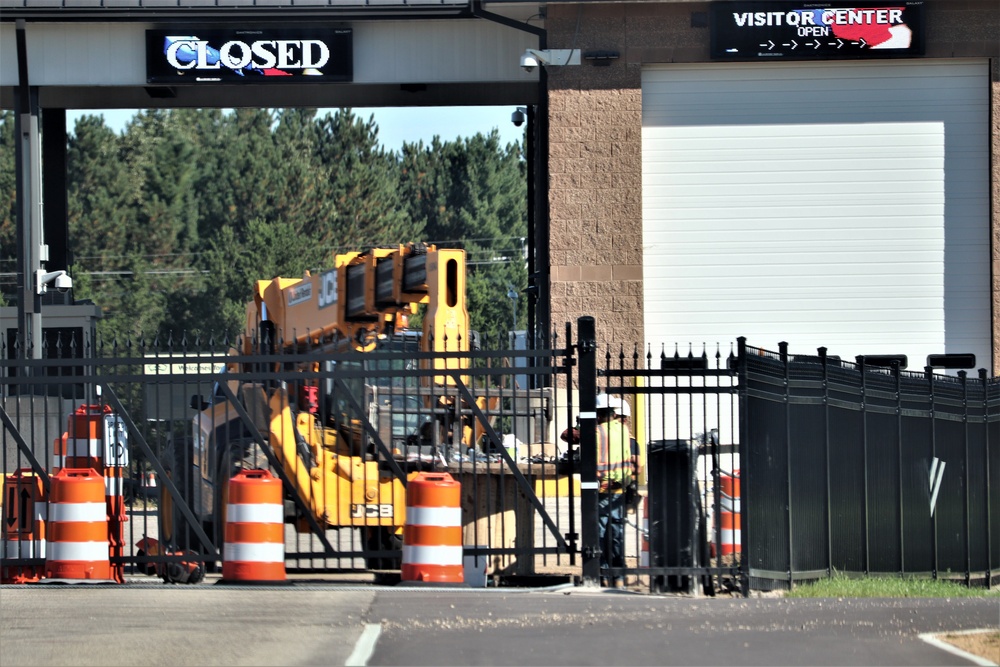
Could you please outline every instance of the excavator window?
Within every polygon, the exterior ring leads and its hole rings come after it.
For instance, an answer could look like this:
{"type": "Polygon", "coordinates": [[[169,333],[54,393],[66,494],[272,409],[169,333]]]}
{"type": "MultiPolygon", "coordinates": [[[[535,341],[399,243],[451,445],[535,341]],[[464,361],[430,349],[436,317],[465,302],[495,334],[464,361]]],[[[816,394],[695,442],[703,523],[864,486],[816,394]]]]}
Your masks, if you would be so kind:
{"type": "Polygon", "coordinates": [[[446,266],[446,302],[449,307],[455,307],[458,302],[458,262],[454,259],[448,259],[446,266]]]}
{"type": "MultiPolygon", "coordinates": [[[[356,420],[362,418],[362,415],[357,415],[346,393],[334,382],[334,378],[330,377],[326,383],[327,414],[338,423],[348,425],[352,419],[356,420]]],[[[343,381],[347,388],[348,393],[354,396],[359,403],[363,404],[364,390],[364,380],[360,377],[342,377],[343,381]]],[[[363,366],[360,361],[342,361],[338,362],[329,362],[328,370],[333,373],[339,367],[345,370],[361,370],[363,366]]]]}

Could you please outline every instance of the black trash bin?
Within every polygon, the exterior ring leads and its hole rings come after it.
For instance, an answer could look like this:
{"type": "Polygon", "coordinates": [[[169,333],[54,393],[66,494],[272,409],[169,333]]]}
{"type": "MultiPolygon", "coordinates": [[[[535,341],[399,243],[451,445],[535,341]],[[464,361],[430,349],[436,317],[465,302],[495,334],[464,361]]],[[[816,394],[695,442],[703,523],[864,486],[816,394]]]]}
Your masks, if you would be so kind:
{"type": "MultiPolygon", "coordinates": [[[[698,451],[696,443],[684,440],[659,440],[648,443],[649,558],[651,567],[697,568],[707,566],[709,558],[705,517],[701,502],[696,469],[698,451]]],[[[694,593],[699,582],[703,584],[706,593],[711,593],[711,578],[691,572],[652,577],[652,589],[656,592],[677,592],[694,593]]]]}

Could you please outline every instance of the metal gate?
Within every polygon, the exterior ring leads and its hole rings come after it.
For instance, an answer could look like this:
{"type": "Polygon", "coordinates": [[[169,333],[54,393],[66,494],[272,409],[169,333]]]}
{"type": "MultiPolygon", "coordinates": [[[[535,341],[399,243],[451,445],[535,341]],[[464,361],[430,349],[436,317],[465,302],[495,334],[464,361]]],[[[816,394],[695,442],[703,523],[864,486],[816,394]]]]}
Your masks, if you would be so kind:
{"type": "Polygon", "coordinates": [[[582,576],[586,580],[614,585],[616,580],[656,592],[679,592],[711,595],[721,591],[747,590],[740,538],[740,471],[738,441],[739,389],[734,351],[712,350],[643,350],[638,347],[598,350],[593,341],[593,319],[583,318],[579,321],[581,433],[581,503],[583,507],[582,576]],[[636,499],[627,498],[619,519],[613,492],[604,495],[597,481],[596,441],[592,435],[599,412],[594,409],[602,393],[618,404],[615,414],[627,413],[625,424],[634,440],[632,447],[639,471],[636,499]],[[601,555],[614,553],[612,524],[622,522],[623,563],[601,555]]]}
{"type": "MultiPolygon", "coordinates": [[[[90,405],[114,413],[124,424],[130,456],[114,492],[126,498],[125,548],[115,559],[129,573],[152,573],[172,565],[200,562],[211,570],[221,562],[227,481],[241,468],[266,468],[282,479],[285,492],[285,560],[289,574],[378,572],[390,579],[400,563],[399,517],[408,480],[418,471],[445,470],[462,484],[463,538],[465,558],[497,584],[551,578],[571,580],[577,570],[579,511],[573,464],[556,436],[574,411],[570,405],[574,348],[570,343],[547,350],[480,349],[467,353],[431,354],[418,351],[414,339],[401,334],[369,353],[273,352],[275,346],[256,346],[257,355],[235,355],[228,341],[88,341],[80,349],[47,344],[46,351],[65,350],[67,354],[18,361],[14,350],[0,348],[0,409],[4,479],[27,470],[46,481],[54,470],[69,416],[90,405]],[[144,548],[146,536],[159,541],[158,552],[144,548]]],[[[4,565],[30,564],[7,558],[4,565]]]]}

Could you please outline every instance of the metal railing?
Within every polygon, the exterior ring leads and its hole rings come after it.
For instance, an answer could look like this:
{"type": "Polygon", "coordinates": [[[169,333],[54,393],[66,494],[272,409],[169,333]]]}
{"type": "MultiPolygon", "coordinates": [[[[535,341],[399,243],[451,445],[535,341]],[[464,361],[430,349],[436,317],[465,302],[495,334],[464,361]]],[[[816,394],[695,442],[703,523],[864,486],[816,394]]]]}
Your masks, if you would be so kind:
{"type": "MultiPolygon", "coordinates": [[[[636,441],[634,447],[638,462],[640,498],[625,512],[626,566],[608,568],[607,578],[636,579],[651,590],[707,594],[745,589],[739,534],[739,511],[738,386],[733,353],[720,348],[682,351],[661,349],[658,355],[634,345],[628,352],[622,345],[616,350],[606,349],[599,356],[597,391],[623,400],[629,414],[625,423],[636,441]]],[[[607,538],[595,548],[605,552],[611,548],[607,538]]],[[[588,357],[581,352],[581,378],[588,357]]]]}
{"type": "Polygon", "coordinates": [[[0,340],[0,418],[4,476],[27,469],[47,481],[69,415],[83,405],[109,406],[126,424],[130,457],[121,479],[129,513],[120,564],[133,574],[193,559],[212,567],[221,559],[217,496],[203,481],[205,467],[268,467],[284,476],[286,495],[286,564],[291,573],[386,571],[399,565],[399,540],[325,521],[293,479],[317,463],[302,449],[283,465],[275,461],[264,399],[284,390],[300,416],[333,425],[358,461],[374,463],[373,477],[406,480],[415,470],[446,470],[462,480],[464,555],[484,559],[496,583],[554,576],[591,582],[619,576],[654,591],[713,592],[788,587],[837,572],[925,576],[993,586],[1000,570],[1000,379],[941,375],[844,362],[825,353],[798,356],[751,347],[741,338],[734,349],[643,350],[638,346],[597,349],[593,318],[582,318],[549,350],[479,349],[469,353],[429,354],[402,344],[362,354],[308,349],[283,354],[268,345],[250,355],[233,354],[237,341],[196,339],[95,341],[85,337],[46,342],[43,359],[21,359],[0,340]],[[595,403],[599,392],[625,401],[639,469],[639,498],[623,515],[624,563],[602,572],[601,512],[596,458],[595,403]],[[204,443],[223,424],[238,445],[207,458],[204,443]],[[147,536],[168,541],[179,553],[152,555],[136,546],[147,536]],[[578,423],[580,447],[574,451],[559,435],[578,423]],[[213,427],[199,436],[200,421],[215,410],[213,427]]]}
{"type": "Polygon", "coordinates": [[[216,567],[220,559],[221,527],[211,521],[219,514],[220,488],[214,488],[206,469],[270,468],[284,478],[286,493],[286,566],[289,572],[313,573],[398,568],[401,546],[387,534],[373,535],[318,515],[295,481],[304,468],[314,474],[318,451],[304,453],[281,466],[274,456],[264,399],[280,389],[288,394],[294,414],[331,427],[329,449],[347,444],[359,465],[367,461],[365,484],[375,484],[387,474],[405,482],[414,471],[444,470],[463,482],[463,532],[467,555],[486,559],[495,580],[543,575],[573,576],[577,547],[571,463],[561,458],[557,427],[566,414],[573,346],[542,350],[479,349],[468,353],[420,353],[413,338],[400,337],[398,344],[363,353],[302,349],[282,354],[280,346],[256,346],[253,355],[235,354],[240,341],[202,339],[87,341],[65,347],[46,344],[43,359],[20,359],[0,342],[0,409],[4,476],[29,468],[48,480],[56,447],[71,414],[84,405],[107,405],[127,423],[130,456],[122,481],[128,507],[123,564],[130,572],[143,572],[162,563],[196,560],[216,567]],[[146,536],[164,540],[182,556],[151,555],[136,545],[146,536]],[[210,455],[204,442],[220,435],[223,428],[228,446],[210,455]],[[199,429],[211,418],[211,429],[199,429]]]}

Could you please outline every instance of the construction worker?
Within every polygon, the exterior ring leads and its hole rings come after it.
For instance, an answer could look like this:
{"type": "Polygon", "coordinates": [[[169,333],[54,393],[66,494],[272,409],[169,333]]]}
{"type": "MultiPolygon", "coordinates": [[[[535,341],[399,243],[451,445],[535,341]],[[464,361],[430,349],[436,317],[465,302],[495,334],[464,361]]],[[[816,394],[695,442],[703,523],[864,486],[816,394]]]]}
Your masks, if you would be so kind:
{"type": "MultiPolygon", "coordinates": [[[[631,461],[630,459],[633,474],[631,482],[625,489],[626,503],[629,513],[634,512],[639,500],[638,490],[639,468],[639,445],[635,437],[629,437],[631,461]]],[[[615,411],[615,416],[629,433],[630,405],[624,398],[611,397],[611,401],[615,411]]]]}
{"type": "Polygon", "coordinates": [[[597,416],[597,473],[599,489],[598,502],[598,515],[601,555],[602,585],[624,588],[624,577],[619,575],[612,578],[608,572],[609,568],[625,567],[624,548],[625,492],[634,478],[630,441],[631,437],[623,421],[617,418],[614,399],[603,393],[597,396],[596,410],[597,416]]]}
{"type": "MultiPolygon", "coordinates": [[[[624,587],[624,576],[610,576],[609,568],[625,567],[624,550],[625,492],[635,478],[635,457],[632,452],[631,437],[623,419],[619,418],[617,413],[621,411],[621,399],[611,397],[604,392],[596,396],[596,420],[598,503],[601,581],[602,586],[624,587]]],[[[560,438],[572,445],[580,442],[578,428],[566,428],[560,438]]]]}

